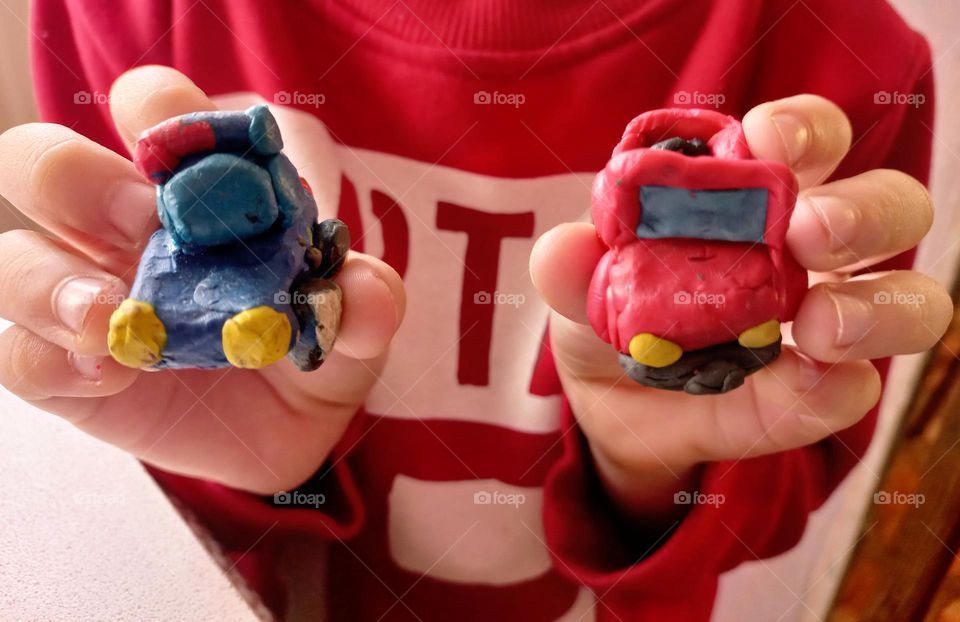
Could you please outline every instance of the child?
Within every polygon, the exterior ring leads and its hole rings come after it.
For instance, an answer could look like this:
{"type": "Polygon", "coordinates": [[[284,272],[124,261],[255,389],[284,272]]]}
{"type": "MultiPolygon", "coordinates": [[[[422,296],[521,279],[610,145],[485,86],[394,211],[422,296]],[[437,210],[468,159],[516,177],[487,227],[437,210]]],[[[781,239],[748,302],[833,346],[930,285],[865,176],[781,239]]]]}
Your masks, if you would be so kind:
{"type": "Polygon", "coordinates": [[[948,295],[935,282],[909,269],[913,248],[930,226],[933,210],[926,190],[933,111],[931,65],[926,44],[883,2],[755,0],[434,3],[409,0],[320,2],[35,0],[34,79],[45,123],[16,127],[0,137],[0,193],[57,237],[8,232],[0,245],[0,314],[18,324],[0,336],[0,379],[12,392],[143,459],[163,486],[191,506],[242,565],[266,578],[264,593],[281,613],[285,604],[267,589],[285,562],[274,553],[294,535],[311,535],[327,541],[327,577],[319,584],[332,620],[708,620],[720,574],[745,561],[783,553],[800,538],[807,518],[859,459],[870,439],[888,356],[927,349],[943,333],[952,311],[948,295]],[[615,352],[586,326],[586,286],[604,248],[586,220],[591,176],[604,165],[629,120],[645,110],[676,106],[711,107],[742,118],[753,154],[791,165],[803,188],[787,240],[798,261],[818,274],[791,329],[797,344],[731,394],[704,398],[644,388],[623,377],[615,352]],[[126,292],[147,235],[158,227],[152,191],[125,157],[139,132],[166,118],[191,111],[245,107],[260,98],[274,104],[289,155],[313,188],[323,217],[338,215],[352,227],[354,248],[338,280],[345,294],[343,327],[334,354],[317,373],[300,374],[287,360],[266,369],[140,373],[105,358],[107,317],[126,292]],[[882,304],[909,295],[922,304],[882,304]],[[847,278],[866,268],[883,274],[847,278]]]}

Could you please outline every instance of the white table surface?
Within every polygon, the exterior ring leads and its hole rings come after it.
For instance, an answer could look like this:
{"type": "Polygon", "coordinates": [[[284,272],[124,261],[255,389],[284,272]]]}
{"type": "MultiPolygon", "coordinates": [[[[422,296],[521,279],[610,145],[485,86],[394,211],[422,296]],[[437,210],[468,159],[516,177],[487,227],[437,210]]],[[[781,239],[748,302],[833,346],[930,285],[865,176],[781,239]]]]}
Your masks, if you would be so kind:
{"type": "Polygon", "coordinates": [[[66,422],[30,406],[0,388],[0,618],[3,622],[97,620],[123,621],[226,620],[241,622],[258,619],[221,569],[139,463],[130,456],[85,435],[66,422]]]}

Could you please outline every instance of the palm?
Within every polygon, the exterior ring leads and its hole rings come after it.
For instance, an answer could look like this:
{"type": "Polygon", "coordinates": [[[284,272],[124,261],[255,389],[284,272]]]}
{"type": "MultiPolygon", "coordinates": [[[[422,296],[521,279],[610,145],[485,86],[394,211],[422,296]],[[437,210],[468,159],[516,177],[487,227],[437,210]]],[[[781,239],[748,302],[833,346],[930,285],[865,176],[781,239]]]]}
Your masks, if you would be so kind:
{"type": "MultiPolygon", "coordinates": [[[[230,369],[204,371],[185,370],[140,374],[129,388],[101,402],[87,430],[116,444],[147,461],[175,471],[201,474],[255,490],[271,491],[290,488],[313,473],[325,456],[325,449],[336,442],[358,405],[354,400],[337,402],[330,399],[337,397],[324,390],[338,373],[338,366],[323,368],[312,374],[302,374],[288,361],[262,371],[230,369]],[[137,426],[130,425],[132,416],[136,416],[137,426]]],[[[369,387],[373,379],[372,371],[353,389],[359,394],[369,387]]]]}
{"type": "MultiPolygon", "coordinates": [[[[108,317],[131,283],[145,240],[159,225],[152,191],[129,161],[59,125],[16,127],[2,136],[0,155],[16,159],[19,152],[37,153],[44,172],[24,177],[24,167],[6,166],[0,176],[0,192],[26,214],[58,236],[56,241],[30,232],[9,233],[3,250],[36,259],[25,302],[1,310],[17,325],[0,335],[0,350],[25,364],[0,365],[0,381],[24,398],[73,421],[84,430],[162,468],[262,493],[292,488],[316,472],[371,389],[403,312],[404,292],[399,276],[381,261],[351,251],[335,280],[343,292],[344,311],[337,343],[320,370],[303,374],[287,359],[259,371],[241,369],[141,371],[122,366],[105,355],[108,317]],[[55,308],[62,283],[75,281],[78,274],[105,287],[84,300],[82,327],[66,327],[55,308]],[[117,206],[115,188],[127,189],[117,206]],[[122,226],[143,222],[120,236],[122,226]]],[[[113,121],[129,149],[142,131],[172,116],[216,108],[210,100],[182,75],[170,69],[148,66],[123,75],[114,86],[113,121]]],[[[304,161],[315,164],[299,171],[316,188],[328,189],[330,181],[311,154],[310,134],[299,127],[296,114],[278,114],[283,134],[300,140],[283,148],[295,165],[304,161]]],[[[321,218],[335,215],[328,191],[318,201],[321,218]]],[[[251,102],[233,101],[226,106],[244,108],[251,102]]]]}

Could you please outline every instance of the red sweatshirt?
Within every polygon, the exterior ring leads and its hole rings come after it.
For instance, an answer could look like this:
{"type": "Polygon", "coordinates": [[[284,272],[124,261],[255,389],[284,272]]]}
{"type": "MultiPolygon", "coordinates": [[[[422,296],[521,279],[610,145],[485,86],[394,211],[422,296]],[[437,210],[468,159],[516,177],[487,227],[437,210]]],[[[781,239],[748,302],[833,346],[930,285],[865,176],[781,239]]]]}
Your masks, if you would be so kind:
{"type": "MultiPolygon", "coordinates": [[[[328,464],[285,505],[206,482],[154,471],[161,484],[194,508],[228,548],[264,559],[290,534],[314,534],[330,542],[325,594],[332,620],[675,620],[708,620],[720,574],[747,560],[776,555],[797,543],[809,512],[820,505],[863,453],[871,437],[876,415],[814,446],[754,459],[706,465],[696,498],[725,502],[697,504],[665,533],[621,520],[598,486],[588,450],[562,395],[549,350],[542,345],[548,309],[538,300],[527,274],[528,255],[537,236],[559,223],[587,218],[590,178],[604,165],[628,120],[644,110],[679,105],[714,107],[739,117],[757,103],[805,92],[824,95],[844,107],[854,126],[854,146],[835,175],[844,178],[877,167],[893,167],[927,180],[933,109],[931,65],[927,44],[880,0],[647,0],[491,0],[453,3],[410,0],[265,2],[256,0],[34,0],[34,72],[42,115],[122,151],[109,119],[105,96],[117,75],[137,64],[160,63],[182,70],[210,95],[252,93],[279,107],[295,108],[299,148],[291,156],[313,187],[327,216],[337,212],[352,228],[355,248],[382,257],[402,274],[408,291],[407,318],[395,340],[383,377],[328,464]]],[[[888,261],[882,268],[909,266],[910,254],[888,261]]]]}

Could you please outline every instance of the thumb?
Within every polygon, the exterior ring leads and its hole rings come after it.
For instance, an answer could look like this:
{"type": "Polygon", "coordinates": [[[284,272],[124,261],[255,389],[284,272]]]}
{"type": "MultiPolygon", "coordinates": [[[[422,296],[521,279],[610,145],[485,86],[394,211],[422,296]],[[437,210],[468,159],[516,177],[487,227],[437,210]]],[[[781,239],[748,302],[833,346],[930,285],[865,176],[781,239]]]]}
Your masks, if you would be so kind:
{"type": "Polygon", "coordinates": [[[161,122],[176,116],[187,113],[216,110],[215,104],[186,76],[173,68],[157,65],[145,65],[130,70],[119,76],[113,84],[110,93],[110,112],[118,132],[130,152],[141,132],[161,122]]]}
{"type": "Polygon", "coordinates": [[[586,300],[587,292],[594,270],[608,248],[599,238],[593,225],[586,223],[565,223],[547,231],[537,240],[531,253],[529,267],[532,281],[544,301],[557,313],[579,324],[587,324],[587,309],[586,300]]]}
{"type": "Polygon", "coordinates": [[[566,223],[549,230],[538,239],[531,254],[530,263],[531,278],[540,296],[552,308],[551,327],[551,342],[561,373],[568,373],[584,379],[599,378],[617,379],[623,375],[614,347],[600,339],[589,325],[587,315],[587,293],[593,273],[599,261],[608,249],[598,237],[594,226],[587,223],[566,223]]]}

